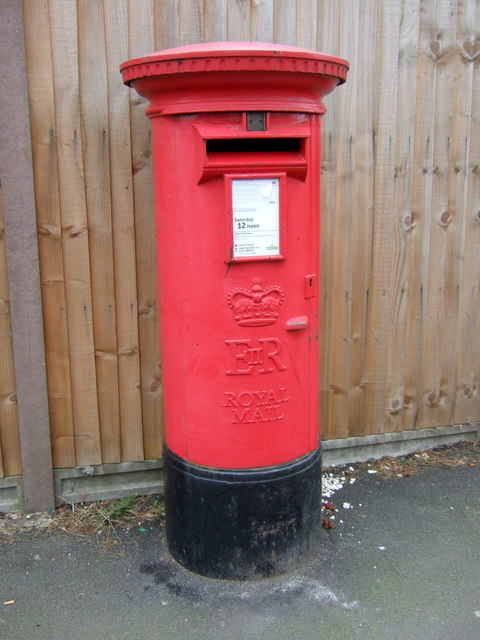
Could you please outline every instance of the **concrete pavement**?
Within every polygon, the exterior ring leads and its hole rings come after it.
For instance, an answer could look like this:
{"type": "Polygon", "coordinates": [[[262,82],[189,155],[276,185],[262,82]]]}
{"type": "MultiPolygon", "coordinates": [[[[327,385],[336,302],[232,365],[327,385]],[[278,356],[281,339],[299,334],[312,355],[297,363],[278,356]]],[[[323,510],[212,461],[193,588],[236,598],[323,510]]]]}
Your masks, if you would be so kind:
{"type": "Polygon", "coordinates": [[[480,461],[476,466],[436,467],[410,477],[380,478],[378,474],[365,474],[336,492],[332,499],[337,508],[335,529],[324,530],[317,556],[292,575],[258,582],[226,582],[197,577],[174,564],[165,552],[161,522],[140,523],[127,531],[118,528],[118,544],[108,548],[97,535],[82,537],[45,530],[33,535],[17,535],[13,541],[0,543],[0,640],[111,640],[122,638],[133,640],[295,640],[348,640],[355,638],[374,640],[480,640],[480,461]]]}

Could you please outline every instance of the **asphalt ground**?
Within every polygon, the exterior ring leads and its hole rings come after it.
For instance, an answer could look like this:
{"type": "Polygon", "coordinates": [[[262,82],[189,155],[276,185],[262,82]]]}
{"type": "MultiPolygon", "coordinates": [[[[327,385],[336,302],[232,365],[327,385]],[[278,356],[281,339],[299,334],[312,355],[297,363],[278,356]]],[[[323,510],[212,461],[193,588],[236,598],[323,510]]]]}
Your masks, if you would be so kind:
{"type": "Polygon", "coordinates": [[[231,582],[201,578],[176,565],[166,553],[162,520],[132,522],[128,527],[117,527],[108,545],[102,533],[83,534],[65,533],[54,527],[13,535],[0,541],[0,640],[112,640],[116,639],[147,640],[284,640],[348,640],[355,638],[374,640],[480,640],[480,449],[474,445],[478,461],[456,466],[432,465],[418,472],[383,473],[364,466],[346,479],[344,485],[330,499],[336,507],[334,528],[323,530],[316,555],[294,573],[279,578],[244,582],[231,582]]]}

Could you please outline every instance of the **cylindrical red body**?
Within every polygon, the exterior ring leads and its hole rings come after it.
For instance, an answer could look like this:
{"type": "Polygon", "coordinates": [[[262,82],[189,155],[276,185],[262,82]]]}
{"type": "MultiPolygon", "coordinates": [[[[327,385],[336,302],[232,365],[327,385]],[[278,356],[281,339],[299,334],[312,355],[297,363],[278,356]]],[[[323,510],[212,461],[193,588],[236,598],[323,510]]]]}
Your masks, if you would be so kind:
{"type": "Polygon", "coordinates": [[[151,102],[147,112],[151,119],[157,231],[166,444],[168,455],[194,474],[208,469],[248,471],[288,465],[318,451],[318,357],[320,165],[320,117],[324,112],[322,97],[345,79],[348,66],[345,61],[294,47],[243,42],[206,44],[168,50],[122,64],[123,80],[151,102]]]}

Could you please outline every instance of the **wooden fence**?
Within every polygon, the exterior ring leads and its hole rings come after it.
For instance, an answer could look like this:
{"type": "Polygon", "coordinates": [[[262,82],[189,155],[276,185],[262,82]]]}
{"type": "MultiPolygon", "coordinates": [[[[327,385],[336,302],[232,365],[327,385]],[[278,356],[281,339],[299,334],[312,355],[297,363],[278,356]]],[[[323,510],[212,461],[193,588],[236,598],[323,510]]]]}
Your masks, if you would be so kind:
{"type": "Polygon", "coordinates": [[[7,273],[7,265],[3,213],[3,206],[2,193],[0,188],[0,343],[1,347],[0,358],[0,477],[21,474],[20,450],[14,366],[11,339],[11,329],[9,305],[9,293],[7,273]]]}
{"type": "MultiPolygon", "coordinates": [[[[52,453],[55,468],[160,458],[162,437],[161,392],[149,123],[144,114],[145,103],[122,84],[118,68],[121,62],[166,47],[212,40],[259,40],[304,46],[346,58],[352,63],[347,82],[327,98],[322,137],[321,429],[327,439],[480,421],[480,295],[480,2],[469,0],[23,0],[24,28],[52,453]]],[[[5,238],[0,232],[0,476],[20,474],[21,464],[10,334],[5,238]]]]}

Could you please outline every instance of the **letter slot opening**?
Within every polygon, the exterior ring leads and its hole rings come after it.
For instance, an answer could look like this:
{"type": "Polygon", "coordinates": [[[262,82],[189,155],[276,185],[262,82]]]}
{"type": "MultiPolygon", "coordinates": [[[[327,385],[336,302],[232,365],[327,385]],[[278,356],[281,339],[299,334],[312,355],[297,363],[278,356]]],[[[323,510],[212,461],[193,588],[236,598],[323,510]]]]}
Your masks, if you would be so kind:
{"type": "Polygon", "coordinates": [[[252,137],[230,138],[215,138],[205,139],[205,157],[203,170],[198,183],[220,177],[228,172],[238,172],[253,171],[259,174],[280,170],[293,177],[304,180],[307,173],[308,137],[295,137],[252,137]]]}
{"type": "Polygon", "coordinates": [[[302,153],[304,138],[241,138],[219,139],[212,139],[206,140],[206,147],[207,155],[218,153],[226,154],[235,153],[302,153]]]}

